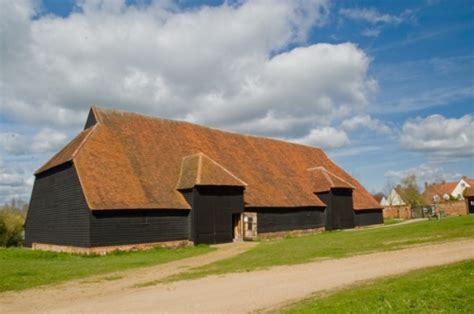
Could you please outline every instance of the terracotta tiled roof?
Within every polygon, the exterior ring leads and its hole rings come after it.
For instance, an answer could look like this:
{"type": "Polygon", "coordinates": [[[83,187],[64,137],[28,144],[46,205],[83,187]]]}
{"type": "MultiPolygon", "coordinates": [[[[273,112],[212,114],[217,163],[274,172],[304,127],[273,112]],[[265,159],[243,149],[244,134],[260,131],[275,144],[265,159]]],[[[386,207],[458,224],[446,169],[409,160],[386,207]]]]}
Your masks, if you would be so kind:
{"type": "MultiPolygon", "coordinates": [[[[474,197],[474,185],[471,185],[471,188],[466,188],[464,192],[464,197],[474,197]]],[[[471,184],[470,182],[469,184],[471,184]]]]}
{"type": "Polygon", "coordinates": [[[324,167],[320,166],[321,167],[317,167],[308,169],[312,177],[313,185],[313,190],[315,193],[322,192],[326,192],[333,188],[345,188],[354,189],[354,186],[343,179],[334,174],[330,172],[324,167]]]}
{"type": "MultiPolygon", "coordinates": [[[[335,176],[354,187],[353,202],[355,210],[381,208],[368,192],[351,176],[331,161],[321,149],[272,139],[231,133],[187,123],[110,110],[93,108],[90,113],[97,124],[85,130],[50,161],[38,170],[38,174],[57,165],[61,161],[73,160],[90,209],[191,209],[177,188],[184,157],[200,153],[205,154],[208,158],[201,158],[202,165],[210,165],[211,170],[200,179],[227,182],[230,178],[219,171],[224,169],[239,181],[245,182],[244,199],[247,207],[285,207],[326,206],[314,193],[314,178],[307,169],[322,166],[335,176]]],[[[197,171],[196,164],[188,166],[190,173],[197,171]]]]}
{"type": "Polygon", "coordinates": [[[202,153],[191,155],[183,158],[179,177],[177,187],[180,190],[189,189],[199,185],[206,186],[246,186],[246,183],[238,178],[229,171],[202,153]]]}
{"type": "Polygon", "coordinates": [[[459,182],[445,182],[443,183],[434,183],[426,187],[424,192],[423,195],[424,200],[429,204],[433,202],[433,196],[438,195],[442,201],[444,194],[452,195],[451,194],[458,183],[459,182]]]}
{"type": "Polygon", "coordinates": [[[465,177],[463,178],[473,189],[474,187],[474,179],[469,178],[465,177]]]}

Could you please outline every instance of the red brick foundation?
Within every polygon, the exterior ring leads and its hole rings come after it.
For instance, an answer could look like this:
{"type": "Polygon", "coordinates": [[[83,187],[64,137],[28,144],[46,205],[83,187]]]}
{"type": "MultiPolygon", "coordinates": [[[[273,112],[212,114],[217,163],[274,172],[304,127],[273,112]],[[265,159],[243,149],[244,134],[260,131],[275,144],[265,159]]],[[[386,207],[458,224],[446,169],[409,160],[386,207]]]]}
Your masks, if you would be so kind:
{"type": "Polygon", "coordinates": [[[170,241],[164,242],[146,243],[140,244],[122,245],[114,246],[92,247],[78,247],[61,245],[38,243],[32,243],[32,250],[37,250],[69,253],[91,255],[95,254],[98,255],[105,255],[108,253],[115,251],[125,251],[144,250],[149,249],[154,247],[169,248],[176,248],[185,247],[193,245],[193,241],[183,240],[177,241],[170,241]]]}
{"type": "Polygon", "coordinates": [[[323,226],[322,228],[306,229],[297,230],[285,231],[275,232],[259,233],[258,232],[257,239],[263,240],[268,239],[275,239],[282,238],[288,236],[300,236],[310,234],[320,233],[324,231],[325,229],[323,226]]]}

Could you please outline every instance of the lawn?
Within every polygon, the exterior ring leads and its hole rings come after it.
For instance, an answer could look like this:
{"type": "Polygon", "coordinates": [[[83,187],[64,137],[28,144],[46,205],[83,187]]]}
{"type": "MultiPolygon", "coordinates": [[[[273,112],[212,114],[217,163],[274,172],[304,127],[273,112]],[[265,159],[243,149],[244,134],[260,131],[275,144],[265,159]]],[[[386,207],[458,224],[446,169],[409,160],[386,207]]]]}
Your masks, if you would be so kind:
{"type": "Polygon", "coordinates": [[[471,260],[446,266],[414,271],[401,276],[379,280],[327,294],[319,294],[308,300],[303,301],[281,310],[281,313],[403,313],[474,313],[474,260],[471,260]]]}
{"type": "Polygon", "coordinates": [[[390,225],[399,223],[404,221],[403,219],[395,218],[387,218],[389,219],[384,219],[384,224],[386,225],[390,225]]]}
{"type": "Polygon", "coordinates": [[[14,290],[20,290],[42,285],[62,282],[67,280],[81,278],[93,275],[104,274],[116,271],[139,267],[155,265],[202,254],[209,252],[214,249],[207,246],[200,246],[176,249],[166,249],[156,248],[144,251],[128,252],[116,252],[106,256],[90,256],[37,251],[21,248],[6,248],[0,249],[0,292],[14,290]]]}
{"type": "Polygon", "coordinates": [[[474,238],[474,215],[458,217],[446,218],[441,220],[425,221],[409,224],[394,225],[389,227],[344,231],[334,231],[300,237],[291,237],[279,240],[263,241],[253,248],[237,256],[207,265],[167,278],[166,281],[200,278],[208,275],[232,272],[245,272],[277,265],[288,265],[308,262],[325,258],[336,258],[379,251],[395,250],[414,245],[427,244],[463,238],[474,238]]]}

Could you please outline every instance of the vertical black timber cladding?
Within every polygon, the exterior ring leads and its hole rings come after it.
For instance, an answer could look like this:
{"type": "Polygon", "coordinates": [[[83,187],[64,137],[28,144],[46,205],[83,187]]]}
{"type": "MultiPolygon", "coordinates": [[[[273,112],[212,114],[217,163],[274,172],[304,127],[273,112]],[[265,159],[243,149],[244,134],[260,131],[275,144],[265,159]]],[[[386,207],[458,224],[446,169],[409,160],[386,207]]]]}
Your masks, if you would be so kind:
{"type": "Polygon", "coordinates": [[[326,207],[324,213],[324,226],[326,230],[334,230],[333,225],[332,204],[332,194],[329,190],[328,192],[317,193],[318,198],[319,197],[322,202],[326,204],[326,207]]]}
{"type": "Polygon", "coordinates": [[[355,226],[354,219],[354,214],[352,198],[352,189],[340,189],[334,188],[327,192],[317,193],[317,196],[326,204],[325,215],[325,229],[330,230],[352,228],[355,226]]]}
{"type": "Polygon", "coordinates": [[[257,227],[258,233],[285,231],[311,229],[324,227],[324,207],[303,207],[299,208],[263,208],[247,209],[250,211],[257,211],[257,227]]]}
{"type": "Polygon", "coordinates": [[[334,219],[333,224],[337,225],[337,229],[343,229],[354,228],[355,224],[354,219],[355,219],[354,215],[352,195],[352,189],[333,188],[331,191],[333,199],[332,200],[332,205],[333,217],[334,219]]]}
{"type": "Polygon", "coordinates": [[[89,218],[90,213],[75,169],[72,163],[69,162],[37,175],[33,189],[28,213],[25,225],[25,246],[31,246],[33,242],[39,243],[88,247],[90,244],[90,238],[89,233],[90,229],[89,218]]]}
{"type": "Polygon", "coordinates": [[[232,242],[233,238],[232,234],[233,230],[232,219],[232,214],[243,212],[244,207],[243,194],[243,187],[215,186],[198,186],[193,189],[192,212],[192,220],[193,240],[196,244],[203,243],[210,244],[219,243],[232,242]]]}
{"type": "Polygon", "coordinates": [[[359,210],[355,211],[355,225],[357,226],[361,226],[377,224],[383,224],[383,213],[382,209],[374,209],[370,210],[359,210]]]}
{"type": "Polygon", "coordinates": [[[91,247],[101,246],[135,244],[182,240],[186,240],[190,238],[190,210],[173,210],[155,209],[139,210],[97,210],[92,212],[91,219],[91,247]]]}

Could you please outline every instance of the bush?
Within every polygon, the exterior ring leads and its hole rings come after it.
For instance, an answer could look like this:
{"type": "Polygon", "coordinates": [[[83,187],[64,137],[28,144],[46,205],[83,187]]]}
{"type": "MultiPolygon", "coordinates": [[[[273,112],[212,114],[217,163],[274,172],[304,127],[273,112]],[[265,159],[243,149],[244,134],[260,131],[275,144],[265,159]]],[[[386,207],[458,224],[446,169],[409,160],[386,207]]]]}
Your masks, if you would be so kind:
{"type": "Polygon", "coordinates": [[[4,210],[0,210],[0,246],[3,247],[17,246],[21,246],[23,242],[23,227],[25,219],[23,215],[10,211],[4,210]]]}

